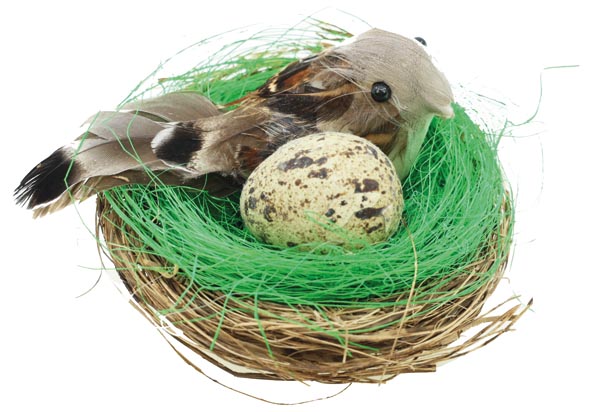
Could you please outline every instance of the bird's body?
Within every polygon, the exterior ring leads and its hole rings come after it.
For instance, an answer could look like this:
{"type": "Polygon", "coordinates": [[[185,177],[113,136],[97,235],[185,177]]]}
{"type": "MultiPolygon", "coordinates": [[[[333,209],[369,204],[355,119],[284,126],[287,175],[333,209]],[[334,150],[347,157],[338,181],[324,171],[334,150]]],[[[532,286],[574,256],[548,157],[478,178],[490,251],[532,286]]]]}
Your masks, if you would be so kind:
{"type": "Polygon", "coordinates": [[[74,200],[82,200],[101,190],[127,183],[148,183],[157,178],[167,184],[202,186],[216,194],[231,192],[247,178],[254,168],[279,147],[292,139],[323,131],[346,132],[365,138],[376,144],[390,157],[401,179],[405,178],[417,155],[433,116],[452,117],[452,93],[446,78],[435,68],[420,42],[373,28],[356,38],[353,42],[326,50],[320,54],[292,63],[258,89],[241,99],[236,109],[223,113],[204,97],[190,93],[172,93],[156,98],[127,105],[118,112],[101,112],[94,120],[88,132],[70,145],[60,148],[26,175],[15,192],[18,202],[26,205],[40,215],[60,209],[74,200]]]}

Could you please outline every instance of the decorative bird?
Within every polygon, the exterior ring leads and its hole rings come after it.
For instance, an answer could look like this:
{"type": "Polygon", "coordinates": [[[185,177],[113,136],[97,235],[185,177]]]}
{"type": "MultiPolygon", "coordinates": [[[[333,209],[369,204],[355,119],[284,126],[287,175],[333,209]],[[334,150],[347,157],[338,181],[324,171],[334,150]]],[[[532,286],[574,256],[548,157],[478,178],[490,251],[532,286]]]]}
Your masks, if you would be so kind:
{"type": "Polygon", "coordinates": [[[35,217],[61,209],[75,200],[81,201],[100,191],[123,184],[150,183],[157,179],[166,184],[202,187],[217,195],[237,190],[255,167],[283,144],[293,139],[322,131],[346,132],[370,140],[388,155],[402,180],[406,177],[418,154],[433,116],[453,117],[453,95],[447,79],[433,64],[421,38],[412,39],[378,29],[372,29],[346,43],[290,64],[255,91],[235,102],[239,106],[228,112],[222,112],[206,98],[197,94],[180,92],[126,105],[116,112],[101,112],[90,120],[90,129],[69,145],[61,147],[31,170],[15,190],[16,202],[34,210],[35,217]]]}

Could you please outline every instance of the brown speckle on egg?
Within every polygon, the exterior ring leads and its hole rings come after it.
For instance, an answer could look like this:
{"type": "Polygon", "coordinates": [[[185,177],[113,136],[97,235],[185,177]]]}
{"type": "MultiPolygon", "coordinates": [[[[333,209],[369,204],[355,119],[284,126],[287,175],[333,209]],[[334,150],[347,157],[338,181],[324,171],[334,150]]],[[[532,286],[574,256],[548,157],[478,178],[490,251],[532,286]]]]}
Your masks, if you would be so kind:
{"type": "Polygon", "coordinates": [[[316,178],[323,179],[327,177],[328,175],[328,169],[324,168],[320,168],[318,171],[312,170],[308,173],[308,177],[311,178],[316,178]]]}

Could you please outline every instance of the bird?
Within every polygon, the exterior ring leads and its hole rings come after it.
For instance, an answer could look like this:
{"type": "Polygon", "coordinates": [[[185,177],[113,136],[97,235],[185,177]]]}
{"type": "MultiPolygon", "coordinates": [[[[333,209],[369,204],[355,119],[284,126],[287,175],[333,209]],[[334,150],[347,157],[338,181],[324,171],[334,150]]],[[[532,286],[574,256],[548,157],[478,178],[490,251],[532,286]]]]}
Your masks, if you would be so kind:
{"type": "Polygon", "coordinates": [[[288,141],[312,134],[330,131],[347,133],[367,139],[376,145],[389,157],[402,181],[406,178],[421,148],[433,117],[449,118],[453,117],[453,93],[447,78],[435,65],[422,38],[412,38],[374,28],[336,46],[289,64],[258,88],[232,103],[235,107],[228,111],[222,110],[204,96],[190,92],[173,92],[160,96],[126,104],[118,110],[100,112],[88,120],[89,129],[72,142],[58,149],[32,169],[21,181],[14,193],[17,204],[33,210],[34,217],[44,216],[114,186],[137,183],[148,184],[159,183],[203,188],[216,196],[228,194],[240,189],[246,179],[260,163],[288,141]]]}

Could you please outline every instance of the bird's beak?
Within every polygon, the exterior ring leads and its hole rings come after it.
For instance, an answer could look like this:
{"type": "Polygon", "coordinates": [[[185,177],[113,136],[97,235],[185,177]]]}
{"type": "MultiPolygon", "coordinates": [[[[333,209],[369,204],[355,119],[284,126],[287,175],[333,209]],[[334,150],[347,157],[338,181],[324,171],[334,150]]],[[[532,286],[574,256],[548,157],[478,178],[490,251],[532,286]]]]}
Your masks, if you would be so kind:
{"type": "Polygon", "coordinates": [[[450,104],[440,109],[442,110],[438,113],[435,113],[440,117],[446,119],[450,119],[454,117],[454,112],[453,108],[451,104],[450,104]]]}

